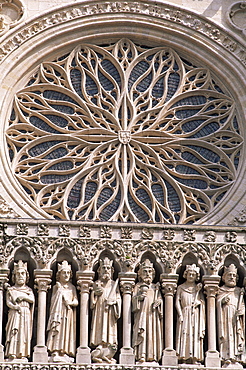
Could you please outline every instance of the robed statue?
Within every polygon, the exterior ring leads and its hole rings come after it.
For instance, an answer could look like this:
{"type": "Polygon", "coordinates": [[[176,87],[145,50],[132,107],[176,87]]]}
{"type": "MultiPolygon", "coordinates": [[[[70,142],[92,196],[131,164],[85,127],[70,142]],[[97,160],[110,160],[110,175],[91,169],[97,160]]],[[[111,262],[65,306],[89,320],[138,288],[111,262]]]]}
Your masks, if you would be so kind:
{"type": "Polygon", "coordinates": [[[245,360],[245,306],[243,297],[244,293],[244,288],[236,287],[238,278],[237,269],[234,264],[230,264],[228,267],[224,266],[224,272],[222,276],[222,280],[225,284],[220,287],[217,297],[217,311],[218,331],[220,355],[224,363],[228,365],[228,364],[232,363],[232,365],[239,364],[245,360]]]}
{"type": "Polygon", "coordinates": [[[53,288],[50,309],[50,314],[47,328],[48,332],[47,347],[51,355],[51,362],[73,362],[76,349],[76,306],[78,305],[78,301],[75,286],[70,282],[72,275],[71,267],[66,260],[59,264],[58,262],[58,270],[56,276],[56,284],[53,288]]]}
{"type": "Polygon", "coordinates": [[[153,282],[155,275],[155,270],[152,263],[149,259],[145,259],[140,265],[138,273],[138,280],[139,280],[134,289],[132,300],[132,309],[134,314],[133,338],[132,342],[137,362],[141,363],[148,362],[157,362],[161,359],[163,347],[163,300],[161,295],[159,283],[154,284],[153,282]]]}
{"type": "Polygon", "coordinates": [[[29,279],[29,274],[27,268],[27,264],[20,260],[16,263],[14,263],[14,269],[12,275],[12,280],[15,285],[7,288],[6,303],[9,309],[8,316],[8,320],[6,328],[6,345],[5,354],[8,360],[17,360],[27,361],[27,358],[30,357],[30,347],[32,335],[33,320],[34,302],[35,301],[32,289],[26,285],[29,279]]]}
{"type": "Polygon", "coordinates": [[[177,289],[176,300],[176,306],[178,317],[176,337],[176,350],[180,361],[182,362],[194,364],[204,360],[203,342],[205,333],[205,302],[203,294],[201,290],[202,284],[197,282],[200,278],[200,269],[194,264],[191,265],[187,265],[183,275],[186,280],[183,284],[179,285],[177,289]]]}
{"type": "Polygon", "coordinates": [[[98,279],[93,285],[91,296],[90,307],[92,311],[92,319],[90,341],[91,346],[96,349],[91,352],[92,362],[99,362],[113,363],[117,362],[112,358],[116,352],[118,343],[117,338],[117,321],[121,314],[121,300],[118,283],[118,278],[115,282],[112,278],[113,276],[113,260],[111,260],[107,257],[99,260],[98,279]]]}

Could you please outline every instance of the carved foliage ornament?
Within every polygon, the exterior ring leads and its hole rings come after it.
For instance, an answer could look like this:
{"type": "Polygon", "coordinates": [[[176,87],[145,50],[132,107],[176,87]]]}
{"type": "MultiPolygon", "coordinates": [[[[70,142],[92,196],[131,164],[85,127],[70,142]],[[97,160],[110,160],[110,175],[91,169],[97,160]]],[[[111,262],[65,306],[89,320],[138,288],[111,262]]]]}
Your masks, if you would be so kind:
{"type": "Polygon", "coordinates": [[[70,54],[59,57],[55,61],[42,63],[26,87],[16,94],[9,127],[6,133],[13,173],[36,205],[52,217],[60,219],[176,223],[193,223],[209,212],[219,202],[235,180],[242,140],[236,119],[234,102],[213,80],[208,69],[196,67],[182,58],[172,49],[165,47],[151,48],[137,45],[125,38],[115,44],[107,46],[83,45],[76,48],[70,54]]]}

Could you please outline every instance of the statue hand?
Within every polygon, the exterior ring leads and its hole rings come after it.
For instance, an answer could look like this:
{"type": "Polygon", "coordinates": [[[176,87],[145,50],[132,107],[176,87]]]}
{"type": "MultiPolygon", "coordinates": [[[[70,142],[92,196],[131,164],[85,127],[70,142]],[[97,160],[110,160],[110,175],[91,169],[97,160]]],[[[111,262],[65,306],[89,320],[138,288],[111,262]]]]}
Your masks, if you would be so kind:
{"type": "Polygon", "coordinates": [[[193,307],[195,308],[199,306],[201,303],[201,301],[200,300],[196,300],[194,303],[193,307]]]}
{"type": "Polygon", "coordinates": [[[155,301],[154,301],[152,305],[152,309],[154,310],[156,308],[161,305],[162,301],[163,300],[159,299],[155,301]]]}
{"type": "Polygon", "coordinates": [[[244,311],[242,310],[236,310],[235,314],[236,316],[240,316],[244,315],[244,311]]]}
{"type": "Polygon", "coordinates": [[[94,290],[94,294],[98,296],[102,295],[103,293],[103,289],[100,287],[96,287],[94,290]]]}
{"type": "Polygon", "coordinates": [[[116,301],[111,299],[109,299],[106,301],[106,305],[111,306],[116,304],[116,301]]]}
{"type": "Polygon", "coordinates": [[[69,309],[71,309],[70,305],[70,301],[69,303],[68,301],[64,299],[65,306],[69,309]]]}
{"type": "Polygon", "coordinates": [[[196,286],[196,291],[200,291],[202,288],[202,283],[198,283],[196,286]]]}
{"type": "Polygon", "coordinates": [[[25,300],[27,298],[23,296],[20,296],[16,298],[16,302],[19,303],[25,300]]]}
{"type": "Polygon", "coordinates": [[[183,322],[183,315],[181,315],[183,314],[179,315],[179,322],[183,322]]]}
{"type": "Polygon", "coordinates": [[[226,304],[230,302],[230,297],[226,296],[228,297],[224,297],[222,300],[222,304],[226,304]]]}
{"type": "Polygon", "coordinates": [[[21,308],[17,303],[13,308],[19,312],[20,314],[21,312],[21,308]]]}

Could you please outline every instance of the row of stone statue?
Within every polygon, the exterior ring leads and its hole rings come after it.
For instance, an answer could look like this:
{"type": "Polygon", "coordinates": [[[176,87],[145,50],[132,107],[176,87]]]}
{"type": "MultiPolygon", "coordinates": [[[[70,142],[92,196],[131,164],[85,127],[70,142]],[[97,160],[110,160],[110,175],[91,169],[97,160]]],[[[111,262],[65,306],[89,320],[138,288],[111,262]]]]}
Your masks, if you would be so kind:
{"type": "MultiPolygon", "coordinates": [[[[164,346],[163,339],[163,301],[159,283],[154,283],[155,271],[152,262],[146,258],[140,265],[138,272],[138,281],[135,286],[132,296],[132,310],[134,314],[134,321],[132,339],[132,346],[134,350],[135,358],[138,363],[153,362],[160,362],[164,346]]],[[[115,363],[114,356],[117,350],[117,321],[121,315],[121,299],[118,280],[113,281],[113,261],[106,257],[100,260],[98,271],[98,280],[93,283],[90,299],[90,308],[92,312],[91,331],[90,335],[91,357],[93,362],[100,362],[115,363]]],[[[202,289],[202,284],[198,282],[200,278],[200,268],[193,264],[186,266],[184,273],[185,282],[178,286],[176,296],[177,323],[176,334],[176,349],[180,362],[195,363],[204,361],[205,311],[205,301],[202,289]]],[[[71,266],[64,260],[58,267],[55,286],[53,288],[47,329],[48,333],[47,344],[51,362],[72,362],[76,352],[76,308],[78,301],[75,287],[71,282],[71,266]]],[[[217,308],[218,336],[220,355],[224,362],[229,361],[236,363],[244,362],[245,348],[245,319],[244,289],[237,286],[237,267],[232,264],[224,268],[222,279],[224,284],[220,287],[217,297],[217,308]]],[[[32,334],[34,302],[34,295],[32,289],[26,285],[28,281],[27,264],[19,260],[14,266],[12,277],[15,285],[8,287],[6,301],[9,309],[6,330],[6,340],[5,355],[8,361],[30,357],[30,345],[32,334]]]]}

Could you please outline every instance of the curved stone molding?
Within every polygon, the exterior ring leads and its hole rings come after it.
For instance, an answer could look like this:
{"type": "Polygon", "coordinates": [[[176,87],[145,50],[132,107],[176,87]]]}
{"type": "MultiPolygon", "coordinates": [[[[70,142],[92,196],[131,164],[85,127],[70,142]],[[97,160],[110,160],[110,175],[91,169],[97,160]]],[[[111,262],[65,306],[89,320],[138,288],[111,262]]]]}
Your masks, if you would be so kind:
{"type": "Polygon", "coordinates": [[[24,12],[24,8],[22,2],[19,0],[1,0],[0,5],[0,36],[1,36],[5,33],[11,28],[15,26],[23,20],[24,12]]]}
{"type": "Polygon", "coordinates": [[[242,31],[245,36],[246,32],[246,1],[238,1],[231,5],[228,12],[227,13],[227,18],[231,26],[235,29],[239,31],[242,31]]]}
{"type": "Polygon", "coordinates": [[[126,2],[121,0],[119,1],[103,1],[99,3],[94,1],[88,1],[81,3],[76,3],[76,8],[67,6],[63,8],[59,11],[55,10],[50,12],[43,16],[31,21],[27,25],[23,26],[5,41],[0,49],[0,61],[2,60],[14,50],[28,40],[41,32],[54,26],[61,25],[71,21],[71,20],[83,18],[100,14],[124,13],[129,14],[145,15],[166,20],[171,23],[182,25],[195,32],[206,36],[214,42],[218,44],[231,53],[235,57],[245,66],[246,64],[246,50],[245,46],[241,44],[230,35],[226,34],[222,29],[207,19],[199,15],[185,9],[178,8],[169,4],[162,5],[150,0],[145,3],[134,1],[126,2]]]}

